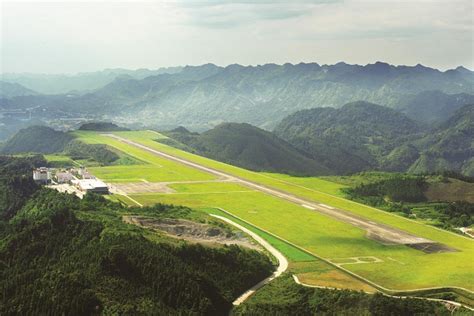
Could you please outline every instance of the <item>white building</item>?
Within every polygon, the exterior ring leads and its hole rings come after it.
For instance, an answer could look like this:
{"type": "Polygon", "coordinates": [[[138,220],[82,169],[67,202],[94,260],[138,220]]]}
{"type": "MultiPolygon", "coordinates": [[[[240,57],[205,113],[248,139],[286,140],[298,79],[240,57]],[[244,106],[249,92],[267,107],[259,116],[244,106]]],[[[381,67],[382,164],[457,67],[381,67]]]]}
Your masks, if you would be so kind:
{"type": "Polygon", "coordinates": [[[93,192],[93,193],[108,194],[109,192],[108,186],[103,182],[99,180],[95,179],[82,179],[78,180],[71,180],[72,184],[76,186],[79,190],[86,193],[93,192]]]}
{"type": "Polygon", "coordinates": [[[51,173],[49,169],[45,167],[39,167],[41,168],[34,169],[33,172],[33,180],[38,183],[41,184],[47,184],[51,182],[51,173]]]}

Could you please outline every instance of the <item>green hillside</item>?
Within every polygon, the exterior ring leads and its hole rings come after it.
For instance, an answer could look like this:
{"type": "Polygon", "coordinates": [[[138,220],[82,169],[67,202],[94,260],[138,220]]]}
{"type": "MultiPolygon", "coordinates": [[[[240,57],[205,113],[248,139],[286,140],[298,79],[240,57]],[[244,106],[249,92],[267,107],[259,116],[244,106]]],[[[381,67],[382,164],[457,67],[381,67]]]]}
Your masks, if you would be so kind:
{"type": "Polygon", "coordinates": [[[449,170],[454,170],[459,171],[468,176],[474,176],[474,104],[464,106],[432,133],[420,140],[417,145],[423,150],[420,157],[416,160],[410,168],[411,172],[419,173],[423,172],[449,170]]]}
{"type": "Polygon", "coordinates": [[[21,130],[5,143],[1,152],[5,154],[10,154],[34,152],[39,153],[50,153],[61,152],[65,147],[73,138],[73,137],[66,133],[44,126],[32,126],[21,130]]]}
{"type": "Polygon", "coordinates": [[[236,123],[225,123],[201,134],[191,133],[185,129],[179,128],[167,133],[168,136],[187,146],[187,149],[204,156],[224,162],[249,169],[259,171],[268,171],[286,173],[297,175],[320,175],[330,173],[329,169],[317,161],[310,158],[287,142],[283,140],[271,133],[245,123],[240,124],[236,123]]]}
{"type": "Polygon", "coordinates": [[[385,107],[365,102],[348,103],[340,109],[326,108],[318,108],[300,111],[285,118],[274,130],[275,134],[322,162],[337,173],[349,173],[378,168],[380,160],[387,155],[402,142],[412,138],[421,131],[416,123],[400,113],[385,107]]]}

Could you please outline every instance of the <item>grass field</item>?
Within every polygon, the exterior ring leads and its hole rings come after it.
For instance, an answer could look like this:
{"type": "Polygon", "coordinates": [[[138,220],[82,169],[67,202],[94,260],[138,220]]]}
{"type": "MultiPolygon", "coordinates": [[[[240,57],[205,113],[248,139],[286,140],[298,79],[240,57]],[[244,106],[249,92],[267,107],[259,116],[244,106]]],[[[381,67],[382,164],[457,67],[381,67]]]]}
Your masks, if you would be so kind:
{"type": "Polygon", "coordinates": [[[70,157],[62,155],[44,155],[45,158],[49,164],[53,167],[58,168],[67,167],[71,167],[76,165],[72,159],[70,157]]]}
{"type": "MultiPolygon", "coordinates": [[[[474,242],[466,238],[360,204],[342,198],[338,192],[343,185],[315,178],[297,178],[288,176],[253,172],[187,153],[154,141],[161,136],[153,132],[117,132],[116,134],[159,150],[259,183],[311,200],[347,210],[365,218],[399,228],[412,233],[456,248],[459,252],[428,254],[402,245],[394,246],[386,246],[365,237],[365,231],[353,226],[278,198],[234,184],[198,183],[173,184],[172,188],[179,194],[139,194],[130,196],[142,204],[164,203],[179,204],[204,209],[219,207],[316,255],[328,259],[356,257],[375,257],[382,262],[364,263],[343,265],[344,268],[386,288],[397,290],[412,290],[422,288],[450,286],[462,287],[472,291],[474,287],[474,272],[472,268],[472,260],[474,256],[474,242]]],[[[144,151],[98,134],[82,132],[75,134],[85,141],[93,143],[105,143],[143,161],[145,165],[94,168],[93,173],[107,181],[123,181],[133,182],[142,179],[149,181],[170,181],[213,180],[214,176],[155,156],[144,151]]],[[[276,247],[297,262],[298,254],[293,254],[280,243],[276,247]]],[[[307,279],[311,279],[311,275],[307,275],[307,279]]]]}

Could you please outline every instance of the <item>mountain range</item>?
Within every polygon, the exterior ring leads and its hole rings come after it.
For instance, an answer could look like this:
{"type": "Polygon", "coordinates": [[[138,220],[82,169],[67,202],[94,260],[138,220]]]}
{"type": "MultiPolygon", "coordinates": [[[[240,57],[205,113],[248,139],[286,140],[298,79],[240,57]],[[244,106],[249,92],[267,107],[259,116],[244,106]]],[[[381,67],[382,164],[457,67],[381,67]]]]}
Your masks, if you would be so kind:
{"type": "MultiPolygon", "coordinates": [[[[225,122],[245,122],[268,130],[273,128],[285,117],[299,110],[320,107],[333,107],[338,108],[347,103],[361,100],[386,106],[405,113],[412,118],[429,123],[442,120],[464,104],[472,102],[474,93],[474,73],[462,67],[445,71],[441,71],[420,65],[414,66],[395,66],[380,62],[363,66],[341,63],[333,65],[321,65],[314,63],[286,64],[282,65],[270,64],[255,66],[232,65],[221,67],[212,64],[189,66],[142,78],[152,71],[134,77],[130,74],[117,76],[103,87],[87,92],[59,95],[19,96],[0,100],[0,110],[39,107],[41,115],[50,115],[64,112],[78,116],[91,116],[124,124],[163,128],[173,128],[183,124],[192,130],[206,130],[225,122]]],[[[71,85],[69,89],[78,90],[86,87],[79,85],[75,87],[71,85]]],[[[36,91],[43,91],[36,86],[36,91]]]]}
{"type": "MultiPolygon", "coordinates": [[[[133,79],[140,79],[165,73],[175,73],[180,71],[182,67],[170,67],[166,68],[160,68],[155,70],[143,69],[131,70],[118,68],[112,69],[107,69],[95,72],[88,72],[73,74],[45,74],[23,73],[5,73],[0,76],[4,82],[15,83],[22,85],[42,94],[67,94],[73,92],[82,92],[95,90],[101,88],[116,79],[122,77],[133,79]]],[[[20,96],[24,94],[18,94],[15,96],[20,96]]]]}
{"type": "Polygon", "coordinates": [[[10,98],[18,96],[20,96],[37,95],[38,93],[37,92],[27,88],[20,84],[16,83],[12,83],[4,81],[0,81],[0,98],[10,98]]]}
{"type": "MultiPolygon", "coordinates": [[[[199,134],[180,127],[164,133],[170,138],[159,141],[197,154],[252,170],[292,174],[301,176],[339,174],[350,174],[370,170],[377,170],[397,172],[426,173],[448,171],[455,171],[468,176],[474,176],[474,104],[463,106],[444,122],[434,127],[429,127],[411,119],[404,114],[386,107],[366,102],[359,101],[349,103],[338,109],[332,108],[318,108],[299,111],[283,119],[272,132],[264,130],[246,123],[222,123],[214,128],[199,134]]],[[[48,153],[63,151],[71,136],[67,133],[55,131],[49,127],[34,126],[21,130],[5,144],[0,152],[11,154],[31,152],[48,153]]],[[[96,122],[84,124],[80,129],[109,130],[124,130],[116,125],[96,122]]]]}

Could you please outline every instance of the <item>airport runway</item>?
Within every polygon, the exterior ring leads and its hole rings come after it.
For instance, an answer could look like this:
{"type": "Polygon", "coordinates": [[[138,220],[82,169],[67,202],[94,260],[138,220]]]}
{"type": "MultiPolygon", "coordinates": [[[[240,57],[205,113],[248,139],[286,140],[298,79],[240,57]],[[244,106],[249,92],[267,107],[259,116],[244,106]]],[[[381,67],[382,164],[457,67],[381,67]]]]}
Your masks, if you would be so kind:
{"type": "Polygon", "coordinates": [[[367,232],[367,237],[387,245],[394,244],[405,244],[417,249],[428,253],[437,252],[456,251],[456,250],[437,243],[431,240],[419,237],[409,233],[387,225],[379,223],[327,205],[310,201],[280,190],[272,188],[208,167],[199,164],[191,161],[168,154],[122,137],[117,136],[113,134],[102,134],[104,135],[162,157],[212,174],[246,186],[253,189],[285,200],[344,222],[351,224],[364,230],[367,232]]]}

